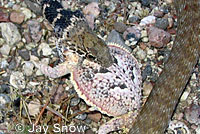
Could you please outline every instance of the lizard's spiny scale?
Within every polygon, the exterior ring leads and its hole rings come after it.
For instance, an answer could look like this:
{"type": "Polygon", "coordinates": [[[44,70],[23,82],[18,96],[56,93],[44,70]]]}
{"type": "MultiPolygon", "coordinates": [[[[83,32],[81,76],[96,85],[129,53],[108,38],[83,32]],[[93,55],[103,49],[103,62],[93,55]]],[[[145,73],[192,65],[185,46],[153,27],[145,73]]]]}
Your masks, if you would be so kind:
{"type": "Polygon", "coordinates": [[[141,99],[141,74],[140,69],[136,60],[127,50],[119,45],[113,43],[109,43],[108,45],[110,49],[111,54],[115,59],[115,63],[111,66],[107,68],[103,68],[99,65],[95,63],[89,62],[86,59],[83,63],[81,67],[78,67],[73,70],[71,79],[79,96],[89,105],[95,108],[94,109],[99,111],[110,116],[118,116],[126,113],[133,110],[137,111],[140,107],[141,99]]]}
{"type": "Polygon", "coordinates": [[[56,35],[61,44],[70,49],[76,52],[82,57],[86,58],[90,60],[98,63],[105,67],[108,67],[112,65],[113,61],[113,60],[109,52],[109,48],[108,47],[102,39],[101,39],[95,34],[93,32],[89,27],[88,23],[83,15],[79,10],[73,11],[69,9],[65,10],[60,3],[56,0],[45,0],[42,2],[43,8],[43,14],[46,19],[47,19],[54,29],[56,35]]]}

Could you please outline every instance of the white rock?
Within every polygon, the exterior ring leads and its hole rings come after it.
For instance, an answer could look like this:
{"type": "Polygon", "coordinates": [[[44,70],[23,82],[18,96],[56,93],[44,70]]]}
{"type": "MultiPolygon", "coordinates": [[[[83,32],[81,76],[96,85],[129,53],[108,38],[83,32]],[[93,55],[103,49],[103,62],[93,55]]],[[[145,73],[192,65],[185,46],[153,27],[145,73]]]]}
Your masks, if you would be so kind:
{"type": "Polygon", "coordinates": [[[21,40],[21,36],[17,28],[14,24],[9,22],[10,23],[0,23],[1,31],[3,37],[6,41],[8,45],[12,45],[20,41],[21,40]]]}
{"type": "Polygon", "coordinates": [[[10,84],[14,87],[20,89],[26,88],[25,87],[25,79],[22,72],[12,72],[11,76],[10,77],[10,84]]]}
{"type": "Polygon", "coordinates": [[[146,43],[150,40],[146,37],[144,37],[143,39],[142,37],[142,42],[146,43]]]}
{"type": "Polygon", "coordinates": [[[25,15],[24,21],[25,19],[25,21],[31,18],[32,17],[32,13],[31,10],[30,10],[27,8],[21,7],[23,8],[20,8],[22,13],[25,15]]]}
{"type": "Polygon", "coordinates": [[[4,68],[8,66],[9,65],[6,59],[2,59],[0,62],[0,68],[4,68]]]}
{"type": "Polygon", "coordinates": [[[180,101],[185,101],[189,95],[189,92],[187,91],[185,91],[182,95],[180,99],[180,101]]]}
{"type": "Polygon", "coordinates": [[[139,25],[142,26],[144,26],[155,23],[156,21],[156,17],[154,16],[146,16],[148,17],[144,17],[141,21],[139,25]]]}
{"type": "Polygon", "coordinates": [[[5,108],[8,103],[12,101],[11,100],[9,96],[5,94],[0,94],[0,109],[3,108],[5,108]]]}
{"type": "Polygon", "coordinates": [[[5,44],[0,48],[0,51],[3,56],[4,55],[8,56],[11,48],[9,45],[5,44]]]}
{"type": "Polygon", "coordinates": [[[30,115],[33,116],[37,115],[40,111],[40,101],[38,100],[33,100],[35,101],[31,101],[28,105],[28,110],[30,115]]]}
{"type": "Polygon", "coordinates": [[[147,37],[147,31],[146,30],[142,30],[141,33],[141,37],[144,38],[142,37],[147,37]]]}
{"type": "Polygon", "coordinates": [[[33,72],[34,64],[33,63],[29,61],[25,61],[23,66],[23,70],[26,76],[31,76],[33,72]]]}
{"type": "Polygon", "coordinates": [[[154,53],[154,51],[150,49],[148,49],[147,52],[148,55],[153,55],[154,53]]]}
{"type": "Polygon", "coordinates": [[[141,49],[139,49],[136,54],[137,54],[138,58],[141,60],[145,59],[146,57],[146,52],[141,49]]]}
{"type": "Polygon", "coordinates": [[[47,56],[52,54],[52,50],[47,43],[41,43],[39,47],[39,50],[38,51],[42,50],[44,56],[47,56]]]}
{"type": "Polygon", "coordinates": [[[92,2],[86,6],[83,10],[83,13],[86,15],[90,15],[88,14],[95,16],[93,17],[97,17],[99,15],[100,11],[99,6],[98,8],[98,3],[96,2],[92,2]]]}

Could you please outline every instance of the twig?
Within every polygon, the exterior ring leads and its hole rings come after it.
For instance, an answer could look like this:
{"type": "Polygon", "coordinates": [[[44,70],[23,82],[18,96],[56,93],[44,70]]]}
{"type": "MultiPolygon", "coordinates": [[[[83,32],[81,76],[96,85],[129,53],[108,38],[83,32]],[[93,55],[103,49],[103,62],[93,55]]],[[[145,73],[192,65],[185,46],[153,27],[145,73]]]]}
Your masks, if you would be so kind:
{"type": "Polygon", "coordinates": [[[34,123],[35,127],[38,123],[42,115],[47,107],[48,103],[49,105],[49,100],[48,100],[42,109],[37,119],[36,120],[35,125],[34,123]]]}

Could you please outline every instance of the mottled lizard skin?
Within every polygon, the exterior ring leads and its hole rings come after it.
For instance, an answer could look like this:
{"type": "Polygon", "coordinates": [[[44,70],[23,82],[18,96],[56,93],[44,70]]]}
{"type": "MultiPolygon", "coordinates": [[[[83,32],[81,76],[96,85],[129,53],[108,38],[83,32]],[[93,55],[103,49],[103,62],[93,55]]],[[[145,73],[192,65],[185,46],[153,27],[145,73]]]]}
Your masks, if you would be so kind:
{"type": "Polygon", "coordinates": [[[182,93],[184,88],[189,80],[190,76],[199,56],[200,48],[199,36],[200,30],[200,0],[175,0],[174,2],[177,13],[178,25],[176,37],[172,51],[163,71],[153,89],[146,103],[137,118],[137,121],[133,125],[132,129],[130,130],[129,134],[163,134],[167,126],[182,93]]]}

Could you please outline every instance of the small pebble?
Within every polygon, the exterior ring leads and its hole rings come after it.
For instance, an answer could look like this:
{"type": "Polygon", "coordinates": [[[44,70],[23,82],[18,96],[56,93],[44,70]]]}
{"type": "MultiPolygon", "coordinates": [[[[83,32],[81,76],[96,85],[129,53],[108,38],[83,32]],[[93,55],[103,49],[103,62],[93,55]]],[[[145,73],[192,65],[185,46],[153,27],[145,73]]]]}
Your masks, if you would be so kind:
{"type": "Polygon", "coordinates": [[[145,26],[150,24],[154,24],[156,21],[156,17],[154,16],[146,16],[148,17],[144,17],[141,21],[139,25],[141,26],[145,26]]]}
{"type": "Polygon", "coordinates": [[[11,76],[10,77],[10,84],[14,87],[18,89],[24,89],[26,84],[25,81],[25,79],[23,73],[19,72],[12,72],[11,76]]]}
{"type": "Polygon", "coordinates": [[[52,54],[52,50],[47,43],[41,43],[39,46],[38,52],[40,53],[41,50],[43,52],[41,53],[45,56],[51,55],[52,54]]]}
{"type": "Polygon", "coordinates": [[[0,87],[0,93],[5,93],[3,92],[9,93],[10,91],[10,86],[7,84],[1,84],[0,87]]]}
{"type": "Polygon", "coordinates": [[[20,41],[21,40],[21,36],[17,28],[14,24],[9,22],[10,23],[0,23],[1,31],[3,38],[6,40],[7,44],[12,46],[14,44],[20,41]]]}
{"type": "Polygon", "coordinates": [[[0,22],[9,22],[9,17],[8,13],[4,13],[0,11],[0,22]]]}
{"type": "Polygon", "coordinates": [[[154,16],[160,18],[164,16],[162,15],[164,15],[162,11],[158,10],[157,10],[155,11],[154,12],[154,16]]]}
{"type": "MultiPolygon", "coordinates": [[[[81,114],[80,114],[75,117],[76,119],[84,121],[82,120],[85,120],[87,118],[87,114],[85,113],[81,114]]],[[[76,113],[76,112],[75,111],[75,113],[76,113]]]]}
{"type": "Polygon", "coordinates": [[[30,0],[24,0],[24,1],[28,8],[32,10],[32,11],[38,15],[41,15],[42,13],[42,6],[41,6],[35,2],[34,2],[30,0]]]}
{"type": "Polygon", "coordinates": [[[155,25],[156,27],[164,30],[167,29],[167,28],[169,25],[168,19],[164,18],[157,18],[156,21],[155,25]]]}
{"type": "Polygon", "coordinates": [[[5,94],[0,94],[0,110],[5,109],[7,104],[11,102],[11,100],[9,96],[5,94]]]}
{"type": "Polygon", "coordinates": [[[146,82],[146,80],[143,84],[143,95],[145,96],[149,96],[150,93],[153,88],[153,86],[150,82],[146,82]]]}
{"type": "Polygon", "coordinates": [[[191,104],[190,107],[186,108],[185,111],[185,116],[186,120],[190,122],[192,124],[200,125],[200,106],[199,105],[191,104]]]}
{"type": "Polygon", "coordinates": [[[31,18],[32,16],[32,12],[27,8],[24,7],[20,8],[21,12],[25,15],[24,21],[25,21],[31,18]]]}
{"type": "Polygon", "coordinates": [[[144,60],[146,57],[146,52],[141,49],[139,49],[136,54],[140,60],[144,60]]]}
{"type": "Polygon", "coordinates": [[[15,12],[15,11],[11,13],[10,16],[10,20],[15,23],[20,24],[24,21],[25,15],[23,13],[17,12],[15,12]]]}
{"type": "Polygon", "coordinates": [[[147,6],[146,7],[150,5],[150,0],[141,0],[143,6],[147,6]]]}
{"type": "Polygon", "coordinates": [[[99,113],[90,113],[92,114],[88,114],[88,118],[97,123],[99,122],[101,118],[101,114],[99,113]]]}
{"type": "Polygon", "coordinates": [[[152,46],[157,47],[159,48],[164,47],[167,45],[167,42],[168,44],[171,38],[171,35],[167,32],[161,29],[155,27],[151,27],[147,30],[149,37],[149,41],[152,46]]]}
{"type": "Polygon", "coordinates": [[[9,45],[5,44],[0,48],[0,53],[3,55],[8,56],[10,52],[11,47],[9,45]]]}
{"type": "Polygon", "coordinates": [[[31,59],[30,58],[29,51],[26,49],[21,49],[23,50],[18,50],[19,55],[25,60],[27,61],[31,59]]]}
{"type": "Polygon", "coordinates": [[[35,116],[39,114],[40,110],[41,105],[40,107],[40,101],[36,99],[36,100],[31,101],[27,106],[28,107],[28,111],[31,116],[35,116]]]}
{"type": "Polygon", "coordinates": [[[119,32],[119,33],[123,33],[127,28],[127,27],[124,23],[120,22],[116,22],[114,25],[115,30],[119,32]]]}
{"type": "Polygon", "coordinates": [[[26,76],[31,76],[33,73],[34,64],[31,63],[33,62],[27,61],[26,60],[23,66],[23,70],[26,76]]]}
{"type": "Polygon", "coordinates": [[[98,6],[98,3],[97,2],[93,2],[89,4],[83,9],[83,13],[86,15],[90,15],[88,14],[95,16],[93,17],[98,17],[99,13],[100,15],[100,10],[98,6]]]}
{"type": "Polygon", "coordinates": [[[80,98],[72,98],[70,102],[70,106],[72,107],[77,106],[80,102],[80,98]]]}
{"type": "Polygon", "coordinates": [[[17,65],[17,60],[16,62],[15,58],[11,58],[13,59],[9,62],[9,67],[7,67],[11,70],[12,70],[16,69],[17,65]]]}
{"type": "Polygon", "coordinates": [[[41,26],[39,22],[35,20],[32,20],[28,21],[27,25],[28,23],[29,32],[31,37],[36,43],[39,42],[42,36],[41,26]]]}
{"type": "Polygon", "coordinates": [[[129,19],[129,23],[135,23],[139,22],[140,17],[139,17],[135,15],[134,15],[130,17],[129,17],[128,21],[129,19]]]}

